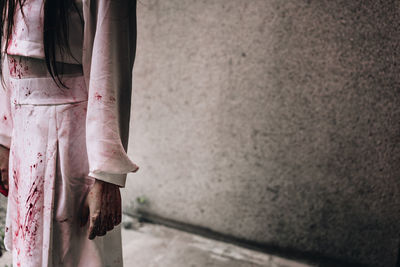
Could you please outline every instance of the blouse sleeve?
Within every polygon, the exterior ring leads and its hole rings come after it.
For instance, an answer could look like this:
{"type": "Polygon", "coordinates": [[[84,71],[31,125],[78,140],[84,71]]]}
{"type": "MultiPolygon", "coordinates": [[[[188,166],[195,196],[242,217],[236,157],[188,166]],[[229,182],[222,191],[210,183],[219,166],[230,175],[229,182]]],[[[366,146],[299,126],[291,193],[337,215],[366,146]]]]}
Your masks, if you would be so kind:
{"type": "Polygon", "coordinates": [[[90,47],[90,51],[84,51],[89,61],[88,66],[88,101],[86,125],[86,138],[89,166],[89,176],[125,187],[127,173],[137,171],[140,167],[130,160],[127,154],[131,100],[133,63],[135,58],[136,42],[136,0],[91,0],[86,7],[88,9],[84,18],[88,24],[86,28],[85,38],[89,38],[89,40],[84,41],[84,50],[90,47]],[[91,40],[88,36],[94,36],[91,40]]]}
{"type": "Polygon", "coordinates": [[[4,84],[0,81],[0,144],[10,149],[11,141],[11,137],[13,125],[11,113],[10,91],[7,85],[8,83],[7,75],[9,72],[6,55],[4,53],[2,56],[2,72],[4,76],[4,84]]]}

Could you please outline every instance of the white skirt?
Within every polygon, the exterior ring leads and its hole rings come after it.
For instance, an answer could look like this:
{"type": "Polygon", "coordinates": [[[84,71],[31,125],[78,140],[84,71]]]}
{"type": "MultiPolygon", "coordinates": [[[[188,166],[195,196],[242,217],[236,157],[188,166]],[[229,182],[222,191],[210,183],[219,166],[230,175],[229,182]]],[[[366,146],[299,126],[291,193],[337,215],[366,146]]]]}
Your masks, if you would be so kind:
{"type": "Polygon", "coordinates": [[[87,194],[94,182],[94,178],[87,176],[89,172],[85,138],[85,123],[87,107],[87,94],[83,75],[64,77],[63,82],[71,89],[59,89],[50,77],[24,77],[24,72],[36,65],[29,62],[29,58],[25,58],[15,63],[19,69],[17,74],[15,68],[10,68],[13,77],[10,78],[11,100],[11,112],[13,124],[10,152],[9,181],[9,191],[4,241],[6,249],[13,253],[13,266],[30,267],[66,266],[73,267],[96,267],[105,266],[116,267],[123,266],[122,256],[121,223],[104,236],[89,240],[88,235],[89,221],[84,227],[80,226],[81,208],[87,194]]]}

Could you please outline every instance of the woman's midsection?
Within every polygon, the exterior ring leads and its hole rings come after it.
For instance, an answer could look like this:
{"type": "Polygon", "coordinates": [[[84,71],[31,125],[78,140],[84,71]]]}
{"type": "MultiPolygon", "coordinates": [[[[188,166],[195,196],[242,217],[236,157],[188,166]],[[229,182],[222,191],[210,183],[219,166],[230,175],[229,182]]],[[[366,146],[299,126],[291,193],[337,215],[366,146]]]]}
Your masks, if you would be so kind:
{"type": "Polygon", "coordinates": [[[69,64],[62,63],[59,65],[60,69],[59,73],[63,73],[60,77],[62,82],[66,87],[60,86],[52,78],[48,71],[44,60],[30,57],[7,55],[10,72],[9,83],[11,94],[11,102],[16,105],[57,105],[70,104],[80,102],[84,102],[88,100],[88,95],[85,81],[81,65],[69,64]]]}
{"type": "MultiPolygon", "coordinates": [[[[30,78],[39,77],[49,77],[51,76],[47,68],[46,63],[44,59],[39,59],[35,58],[16,55],[7,55],[8,61],[8,65],[11,77],[18,79],[30,78]]],[[[70,64],[57,62],[57,70],[59,74],[65,76],[72,75],[74,76],[83,75],[82,65],[78,64],[70,64]]]]}

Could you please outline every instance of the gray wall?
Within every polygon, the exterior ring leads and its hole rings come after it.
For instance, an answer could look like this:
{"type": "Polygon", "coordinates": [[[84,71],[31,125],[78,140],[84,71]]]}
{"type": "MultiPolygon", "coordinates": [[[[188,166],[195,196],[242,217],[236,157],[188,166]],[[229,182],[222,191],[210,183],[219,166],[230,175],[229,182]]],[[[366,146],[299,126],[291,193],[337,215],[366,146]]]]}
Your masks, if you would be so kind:
{"type": "Polygon", "coordinates": [[[400,182],[400,79],[399,75],[400,35],[400,1],[352,0],[335,0],[141,0],[138,4],[139,39],[135,70],[131,133],[129,155],[141,167],[138,172],[129,176],[127,187],[123,190],[125,211],[132,212],[138,208],[156,215],[199,226],[207,227],[218,232],[257,242],[322,254],[330,257],[365,263],[374,266],[394,266],[397,256],[400,222],[399,206],[400,182]],[[134,200],[143,195],[148,202],[140,207],[134,200]]]}

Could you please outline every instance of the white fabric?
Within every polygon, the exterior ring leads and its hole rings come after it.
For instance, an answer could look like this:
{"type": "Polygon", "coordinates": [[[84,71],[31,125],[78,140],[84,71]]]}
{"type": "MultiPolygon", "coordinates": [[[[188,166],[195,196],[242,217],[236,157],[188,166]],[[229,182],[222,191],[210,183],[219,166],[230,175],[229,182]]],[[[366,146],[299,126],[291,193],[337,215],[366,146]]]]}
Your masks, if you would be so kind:
{"type": "MultiPolygon", "coordinates": [[[[86,123],[86,135],[89,165],[89,176],[125,187],[127,173],[136,171],[140,168],[128,156],[126,152],[128,143],[132,82],[132,72],[136,42],[134,33],[136,29],[136,16],[134,7],[135,1],[127,0],[80,0],[76,3],[81,7],[84,21],[83,34],[83,40],[79,17],[75,11],[71,16],[70,29],[70,44],[75,58],[82,62],[88,97],[88,109],[86,123]]],[[[42,0],[26,0],[26,21],[22,21],[22,16],[17,12],[15,23],[16,27],[8,49],[8,54],[27,56],[37,58],[44,58],[41,27],[42,27],[42,0]]],[[[0,129],[0,141],[8,146],[7,131],[0,129]]],[[[72,63],[73,59],[66,57],[63,62],[72,63]]]]}
{"type": "MultiPolygon", "coordinates": [[[[135,46],[134,32],[136,27],[135,14],[129,10],[129,6],[135,2],[130,0],[83,0],[81,5],[84,21],[83,38],[79,52],[83,68],[83,76],[67,78],[65,83],[73,89],[67,93],[59,89],[49,77],[11,78],[8,64],[3,64],[3,74],[6,81],[4,90],[0,87],[0,144],[10,147],[9,192],[5,236],[6,249],[13,252],[14,266],[31,267],[67,266],[76,267],[123,266],[122,258],[121,230],[119,225],[102,237],[97,237],[93,240],[87,239],[89,223],[84,227],[79,227],[79,216],[83,201],[94,182],[94,178],[117,184],[124,188],[127,173],[137,171],[139,167],[128,158],[126,151],[128,142],[132,76],[135,46]]],[[[27,35],[16,32],[17,45],[23,40],[27,40],[8,52],[16,55],[43,58],[40,35],[35,31],[29,31],[27,35]]],[[[32,7],[31,12],[26,12],[27,18],[33,16],[30,24],[34,25],[35,16],[40,16],[34,7],[40,0],[26,0],[32,7]]]]}
{"type": "MultiPolygon", "coordinates": [[[[44,51],[42,39],[43,37],[43,1],[39,0],[27,0],[23,7],[25,18],[24,20],[19,6],[14,18],[15,23],[13,32],[8,44],[7,45],[7,53],[13,55],[18,55],[36,58],[44,58],[44,51]]],[[[66,54],[63,59],[58,52],[56,56],[58,61],[75,64],[82,64],[82,41],[83,43],[81,21],[79,15],[74,9],[70,14],[69,27],[69,46],[73,55],[66,54]]],[[[75,2],[82,13],[82,0],[79,0],[75,2]]]]}
{"type": "Polygon", "coordinates": [[[13,253],[13,266],[30,267],[104,267],[122,267],[121,223],[104,236],[89,240],[88,223],[83,227],[80,226],[80,218],[83,202],[94,182],[94,178],[87,176],[88,168],[85,134],[85,122],[88,102],[81,89],[84,84],[84,76],[76,76],[63,80],[72,89],[68,91],[59,89],[49,77],[9,79],[13,126],[10,151],[9,188],[4,243],[7,250],[13,253]],[[49,104],[46,94],[50,92],[54,102],[49,104]]]}

